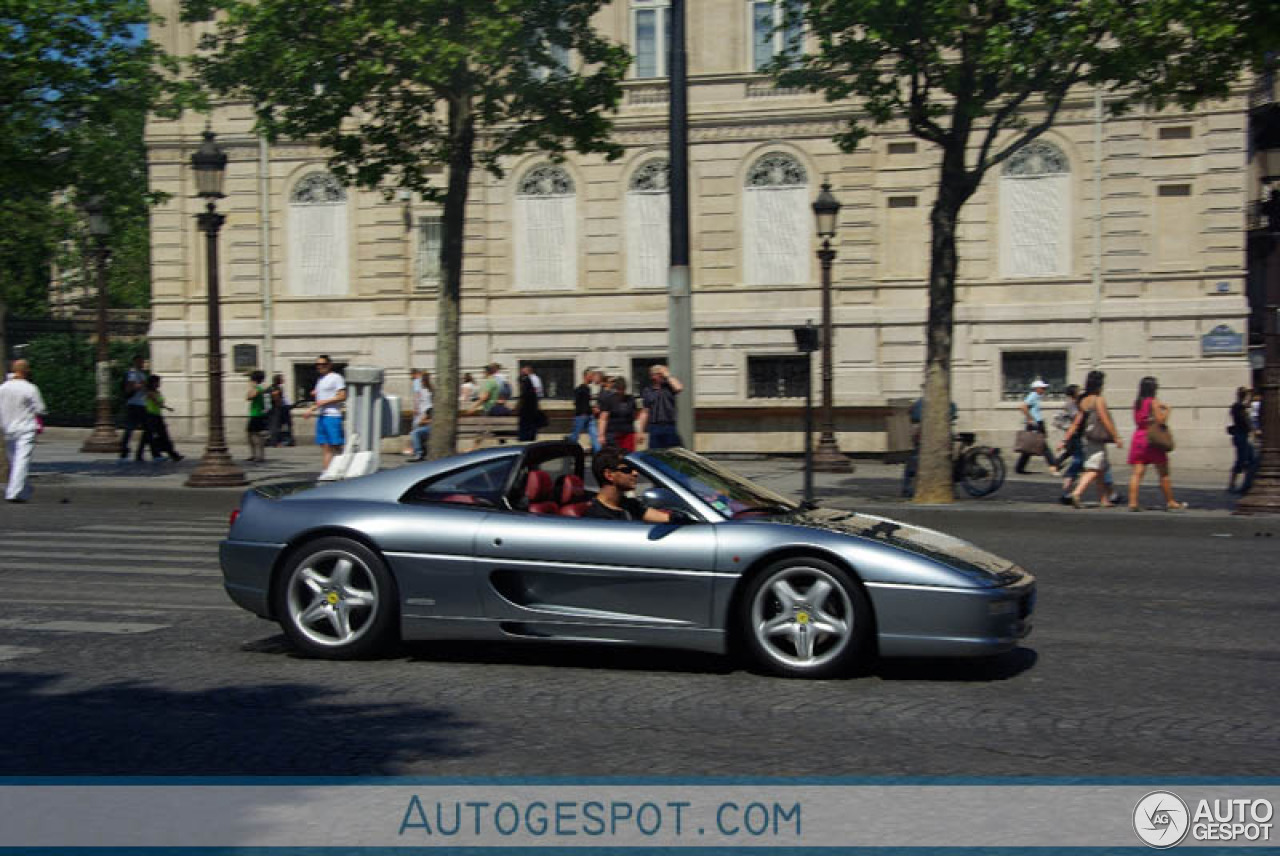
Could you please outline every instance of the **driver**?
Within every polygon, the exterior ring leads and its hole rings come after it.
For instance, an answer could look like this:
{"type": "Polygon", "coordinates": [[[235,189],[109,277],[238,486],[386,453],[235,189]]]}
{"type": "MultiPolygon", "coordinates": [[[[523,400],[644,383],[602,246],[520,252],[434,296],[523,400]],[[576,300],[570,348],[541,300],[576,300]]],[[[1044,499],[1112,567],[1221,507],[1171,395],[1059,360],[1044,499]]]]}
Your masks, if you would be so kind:
{"type": "Polygon", "coordinates": [[[664,511],[647,508],[636,498],[625,495],[635,489],[638,479],[638,471],[624,459],[624,452],[610,446],[594,456],[592,468],[600,489],[583,516],[591,518],[617,520],[634,520],[657,524],[670,522],[670,514],[664,511]]]}

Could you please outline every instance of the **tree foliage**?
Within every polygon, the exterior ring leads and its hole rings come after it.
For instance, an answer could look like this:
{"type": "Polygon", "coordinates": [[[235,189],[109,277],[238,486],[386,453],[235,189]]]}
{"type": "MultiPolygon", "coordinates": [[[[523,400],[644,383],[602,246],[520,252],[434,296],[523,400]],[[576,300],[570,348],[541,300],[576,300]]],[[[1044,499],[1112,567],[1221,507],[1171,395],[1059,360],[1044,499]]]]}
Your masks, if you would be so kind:
{"type": "Polygon", "coordinates": [[[950,367],[957,260],[955,233],[960,210],[989,171],[1053,126],[1068,95],[1089,86],[1105,91],[1109,110],[1120,113],[1136,104],[1192,106],[1203,99],[1227,94],[1245,60],[1260,56],[1256,41],[1264,0],[808,0],[799,11],[818,46],[812,53],[777,64],[781,84],[821,90],[831,101],[852,99],[855,109],[837,143],[852,151],[871,125],[902,121],[913,134],[940,149],[938,192],[932,209],[925,398],[918,502],[949,502],[952,498],[950,451],[950,367]]]}
{"type": "Polygon", "coordinates": [[[142,131],[148,111],[173,111],[186,101],[193,90],[173,77],[177,64],[144,36],[146,26],[153,20],[146,0],[6,0],[0,7],[0,299],[22,314],[45,313],[51,264],[75,270],[80,219],[73,207],[90,196],[104,197],[115,225],[112,284],[118,304],[145,305],[150,295],[144,234],[149,201],[142,131]]]}
{"type": "Polygon", "coordinates": [[[184,19],[217,19],[218,29],[204,39],[193,67],[216,95],[249,99],[261,130],[269,137],[312,141],[328,149],[330,169],[343,181],[389,192],[398,186],[443,203],[442,282],[437,318],[437,394],[431,445],[433,457],[452,452],[456,434],[459,306],[463,228],[470,175],[476,164],[500,175],[504,158],[537,149],[555,157],[569,150],[617,155],[621,150],[609,140],[610,118],[629,59],[626,50],[597,34],[590,21],[606,0],[185,0],[184,19]],[[444,184],[436,177],[443,166],[448,174],[444,184]]]}

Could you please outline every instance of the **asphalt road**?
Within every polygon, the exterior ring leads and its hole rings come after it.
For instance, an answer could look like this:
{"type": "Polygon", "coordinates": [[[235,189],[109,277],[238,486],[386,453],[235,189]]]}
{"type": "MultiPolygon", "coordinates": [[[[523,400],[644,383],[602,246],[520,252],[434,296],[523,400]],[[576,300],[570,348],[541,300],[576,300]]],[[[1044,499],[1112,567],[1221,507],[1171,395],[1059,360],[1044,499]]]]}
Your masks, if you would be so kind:
{"type": "Polygon", "coordinates": [[[198,775],[1089,776],[1273,775],[1280,746],[1275,618],[1280,601],[1280,522],[1213,515],[1069,513],[968,505],[961,511],[893,507],[893,515],[958,534],[1028,567],[1041,581],[1036,629],[1020,650],[989,661],[888,661],[860,679],[816,683],[764,678],[727,659],[663,651],[547,646],[410,644],[377,662],[333,663],[300,659],[273,626],[233,607],[221,590],[215,550],[234,494],[50,491],[39,505],[0,508],[0,587],[7,603],[0,617],[0,775],[198,775]]]}

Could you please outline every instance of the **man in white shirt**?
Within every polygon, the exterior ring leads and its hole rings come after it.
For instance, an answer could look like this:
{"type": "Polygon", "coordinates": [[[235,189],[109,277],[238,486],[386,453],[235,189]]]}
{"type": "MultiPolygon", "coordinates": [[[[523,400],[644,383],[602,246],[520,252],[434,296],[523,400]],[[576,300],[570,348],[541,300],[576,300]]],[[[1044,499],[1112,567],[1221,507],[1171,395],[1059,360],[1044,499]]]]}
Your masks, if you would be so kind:
{"type": "Polygon", "coordinates": [[[335,455],[340,452],[345,442],[342,417],[342,403],[346,401],[345,381],[342,375],[332,370],[332,363],[327,354],[316,357],[315,367],[319,376],[313,391],[313,404],[305,413],[306,418],[317,416],[316,443],[323,448],[323,470],[327,471],[335,455]]]}
{"type": "Polygon", "coordinates": [[[26,481],[36,435],[39,427],[37,416],[46,412],[46,408],[38,388],[29,381],[29,362],[21,359],[14,362],[10,379],[0,385],[0,428],[4,433],[7,454],[10,464],[10,473],[5,495],[6,501],[18,503],[25,502],[30,498],[31,490],[26,481]]]}

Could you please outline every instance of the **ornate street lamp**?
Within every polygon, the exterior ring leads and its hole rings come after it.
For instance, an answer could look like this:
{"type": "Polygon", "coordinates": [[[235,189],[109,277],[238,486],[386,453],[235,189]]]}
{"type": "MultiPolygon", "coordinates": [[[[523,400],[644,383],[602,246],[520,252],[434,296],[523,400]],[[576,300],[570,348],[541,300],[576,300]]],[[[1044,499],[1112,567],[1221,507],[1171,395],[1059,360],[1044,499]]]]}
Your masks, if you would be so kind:
{"type": "Polygon", "coordinates": [[[120,441],[113,421],[110,382],[110,365],[108,321],[108,298],[106,267],[111,252],[105,243],[112,230],[105,203],[101,197],[92,197],[84,204],[83,209],[94,244],[93,254],[95,262],[97,295],[96,332],[96,406],[95,427],[80,449],[83,453],[119,453],[120,441]]]}
{"type": "Polygon", "coordinates": [[[192,156],[191,163],[195,176],[198,196],[207,200],[206,211],[197,215],[198,228],[206,235],[208,292],[207,299],[208,333],[209,425],[207,445],[201,460],[185,484],[192,487],[218,487],[241,486],[248,483],[244,473],[234,465],[226,447],[223,422],[221,335],[217,238],[226,217],[216,212],[216,200],[224,196],[222,191],[228,155],[216,144],[214,133],[206,127],[201,146],[192,156]]]}
{"type": "Polygon", "coordinates": [[[817,233],[822,242],[818,252],[822,273],[822,336],[821,346],[822,378],[822,426],[818,449],[814,456],[813,469],[818,472],[849,473],[854,471],[850,460],[840,452],[835,436],[832,387],[833,383],[831,344],[832,340],[831,295],[832,266],[836,253],[831,244],[837,230],[837,222],[841,205],[831,192],[830,182],[824,182],[819,195],[812,206],[817,224],[817,233]]]}

